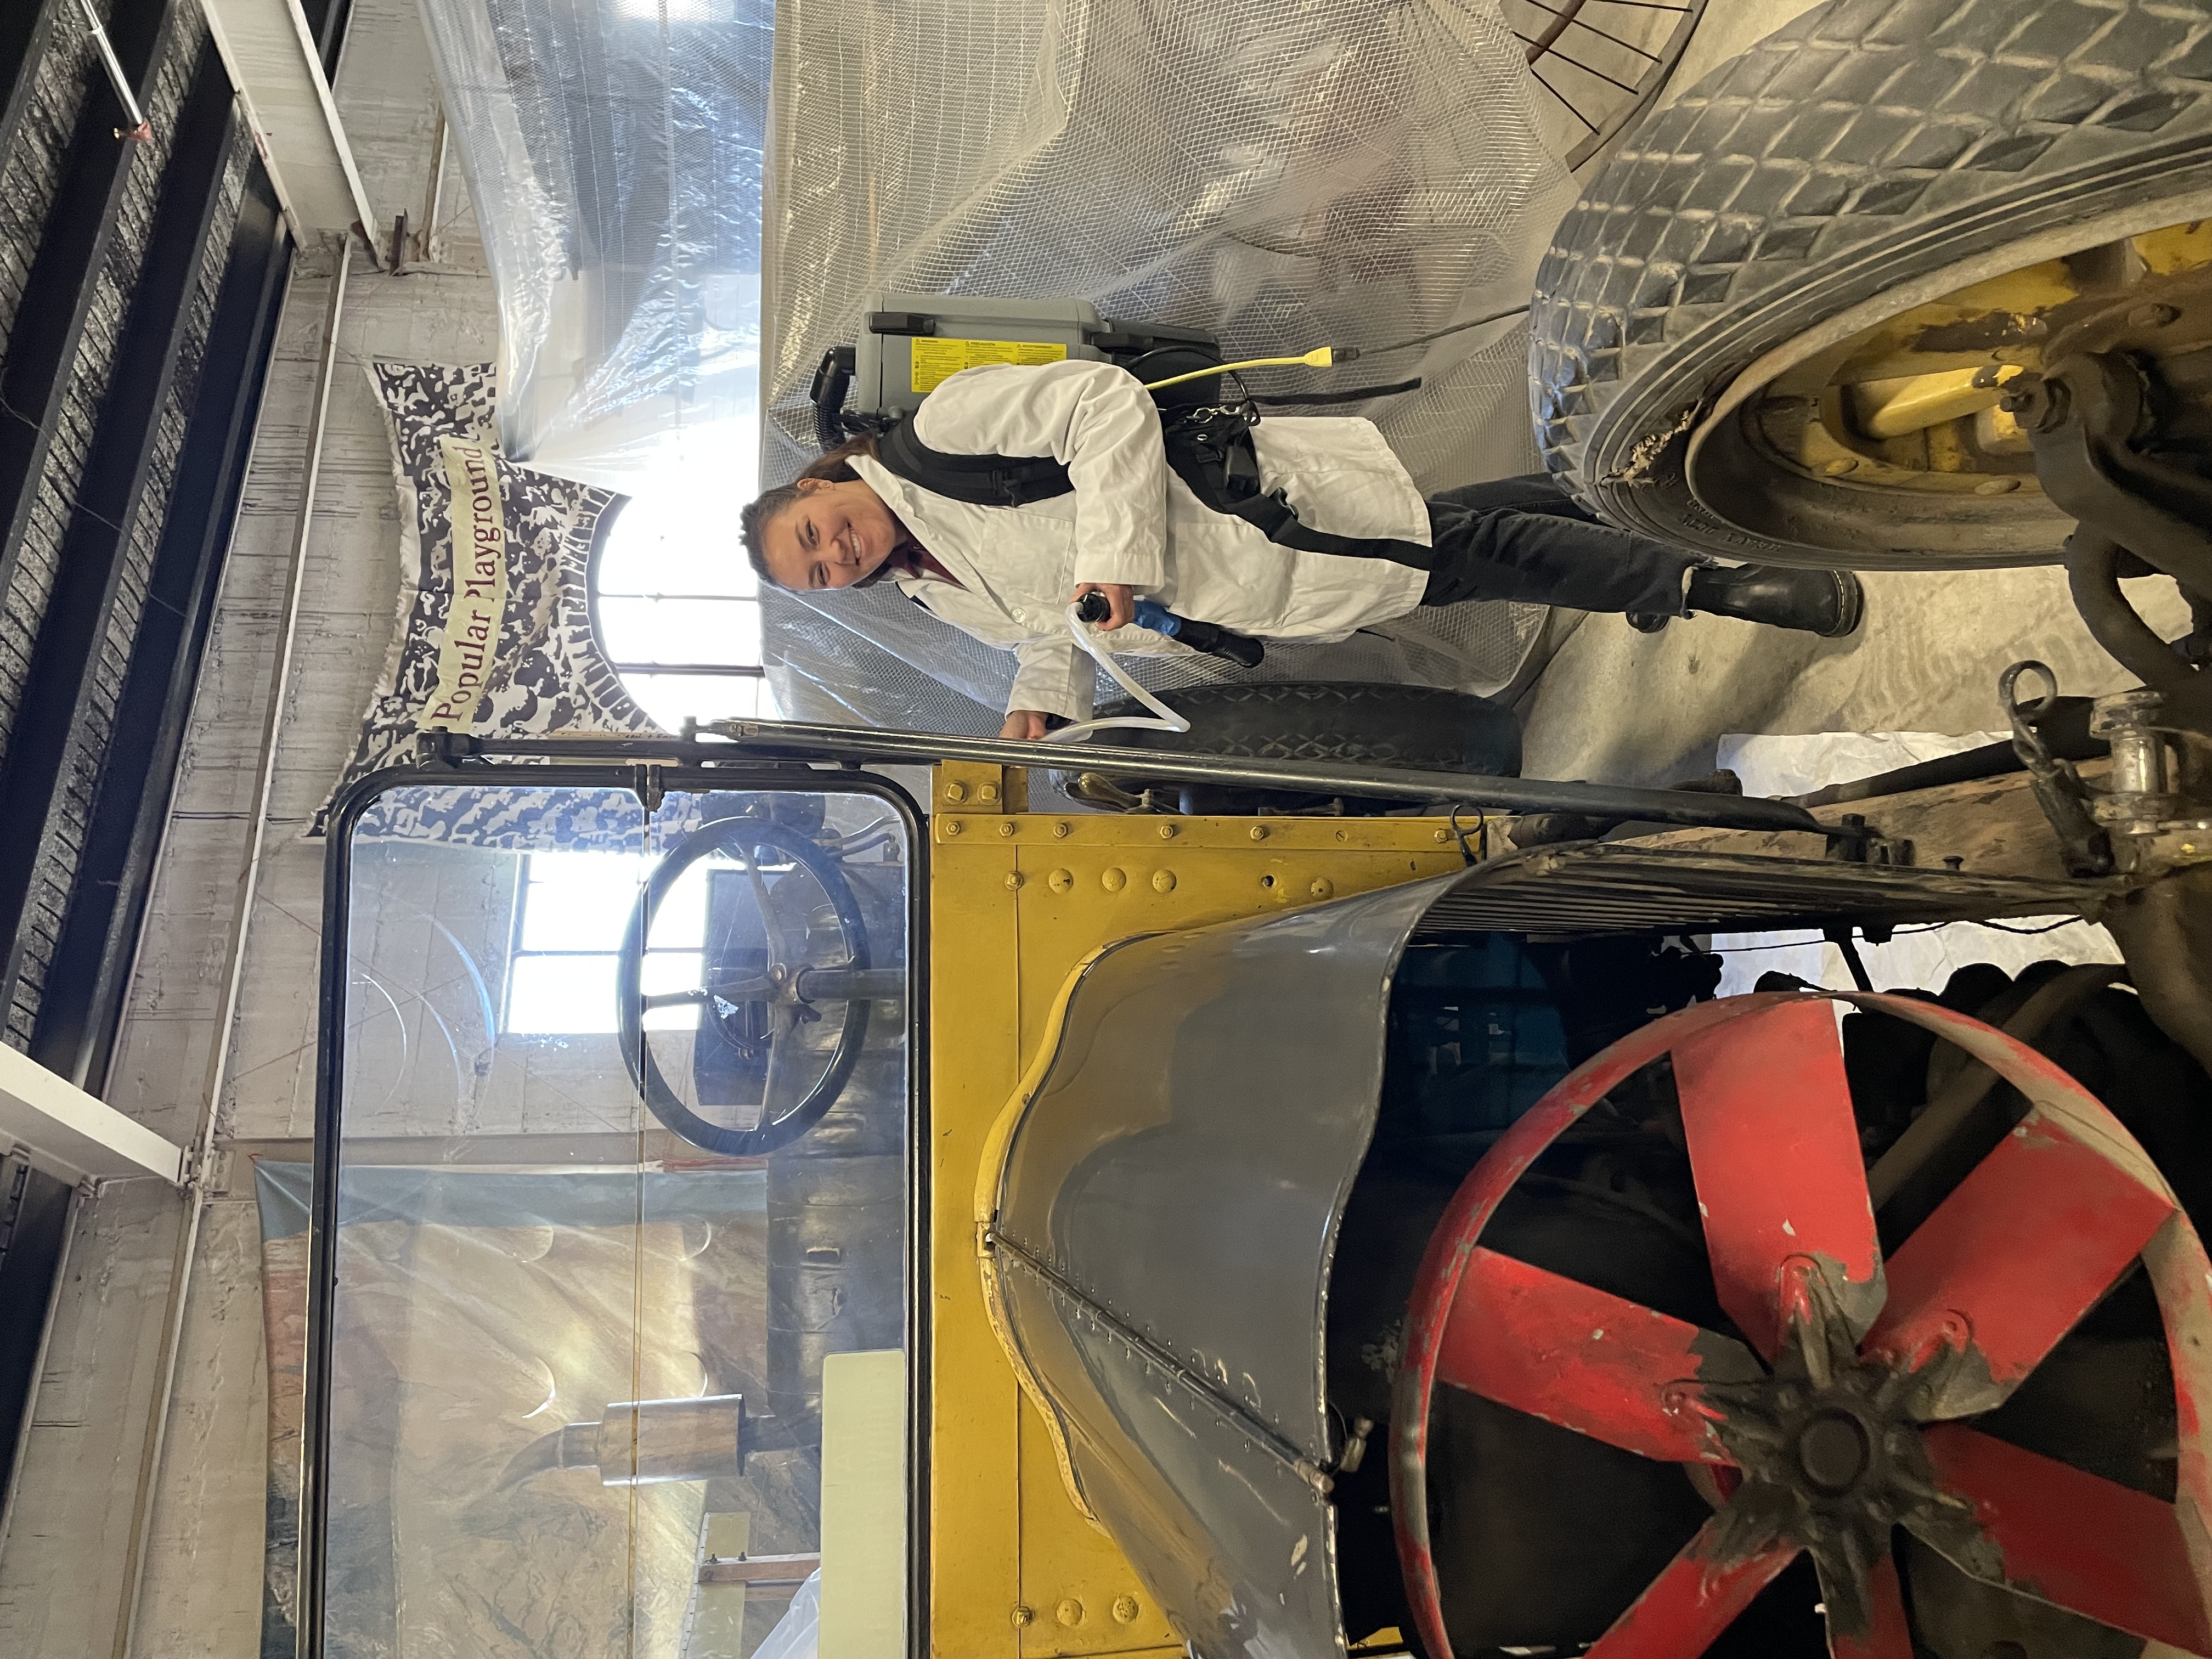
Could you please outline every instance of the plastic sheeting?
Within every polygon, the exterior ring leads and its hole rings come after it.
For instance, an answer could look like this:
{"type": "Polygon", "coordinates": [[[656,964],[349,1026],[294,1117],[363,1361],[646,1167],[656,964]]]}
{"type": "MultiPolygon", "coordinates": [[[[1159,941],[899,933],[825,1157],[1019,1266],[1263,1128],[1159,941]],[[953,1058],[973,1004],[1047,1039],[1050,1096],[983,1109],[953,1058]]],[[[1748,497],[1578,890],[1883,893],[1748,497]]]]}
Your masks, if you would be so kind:
{"type": "MultiPolygon", "coordinates": [[[[1382,8],[1361,0],[785,0],[779,10],[764,264],[767,298],[765,477],[787,478],[815,452],[806,388],[824,349],[854,337],[869,290],[1083,297],[1105,314],[1214,330],[1232,357],[1301,350],[1320,343],[1376,348],[1524,301],[1545,237],[1573,193],[1562,165],[1543,145],[1522,47],[1490,0],[1436,0],[1382,8]]],[[[994,728],[1013,675],[1009,655],[971,642],[884,588],[775,601],[782,659],[770,672],[787,712],[957,729],[994,728]]],[[[1535,469],[1526,413],[1524,331],[1503,323],[1317,376],[1310,370],[1250,376],[1255,391],[1279,392],[1422,378],[1421,390],[1366,407],[1428,489],[1535,469]]],[[[1256,678],[1388,679],[1494,690],[1513,676],[1542,621],[1534,607],[1475,605],[1414,616],[1337,647],[1273,647],[1256,678]]],[[[1246,676],[1214,659],[1180,656],[1135,661],[1136,678],[1152,688],[1246,676]]]]}
{"type": "MultiPolygon", "coordinates": [[[[1013,655],[982,645],[912,605],[887,586],[805,602],[798,595],[763,592],[763,612],[775,640],[768,672],[781,712],[788,718],[995,736],[1014,677],[1013,655]]],[[[1249,672],[1197,653],[1119,658],[1133,679],[1152,690],[1227,680],[1368,681],[1440,685],[1484,693],[1500,689],[1517,670],[1541,629],[1547,611],[1531,605],[1476,603],[1425,611],[1333,646],[1270,646],[1261,667],[1249,672]]],[[[1102,673],[1096,694],[1100,705],[1126,696],[1102,673]]]]}
{"type": "MultiPolygon", "coordinates": [[[[501,305],[507,451],[540,467],[626,490],[708,485],[725,500],[751,492],[755,429],[762,480],[786,479],[815,453],[805,389],[825,347],[853,340],[870,289],[1085,298],[1108,315],[1212,329],[1235,356],[1336,344],[1374,349],[1524,301],[1547,234],[1573,193],[1562,163],[1544,145],[1522,47],[1490,0],[781,0],[769,76],[769,0],[422,0],[501,305]],[[757,425],[755,356],[769,418],[757,425]]],[[[881,589],[770,603],[770,676],[787,713],[957,730],[996,723],[1013,664],[881,589]]],[[[1254,376],[1254,391],[1279,392],[1421,378],[1421,388],[1367,408],[1429,489],[1531,470],[1522,328],[1507,321],[1346,368],[1254,376]]],[[[1277,649],[1259,677],[1395,679],[1486,690],[1512,677],[1542,619],[1534,607],[1472,605],[1416,616],[1340,647],[1277,649]]],[[[1142,665],[1139,678],[1160,687],[1237,674],[1212,659],[1175,657],[1142,665]]]]}
{"type": "Polygon", "coordinates": [[[449,124],[455,135],[501,310],[501,429],[507,454],[547,471],[629,494],[703,475],[730,489],[750,489],[758,428],[761,185],[774,0],[421,0],[449,124]]]}
{"type": "MultiPolygon", "coordinates": [[[[313,1218],[337,1253],[328,1309],[327,1437],[309,1468],[331,1504],[323,1581],[331,1659],[741,1659],[767,1642],[787,1608],[763,1587],[705,1598],[697,1570],[706,1554],[805,1555],[823,1549],[823,1371],[829,1355],[895,1348],[908,1327],[908,1024],[876,1017],[842,1091],[806,1133],[760,1158],[708,1158],[652,1115],[625,1063],[617,966],[642,883],[710,817],[817,812],[863,919],[872,967],[902,970],[911,854],[890,802],[871,791],[745,796],[672,793],[649,815],[635,795],[538,779],[393,785],[360,816],[346,849],[343,1006],[325,1026],[344,1037],[320,1139],[335,1161],[333,1212],[313,1218]],[[619,1402],[744,1395],[752,1437],[734,1475],[714,1455],[630,1486],[599,1449],[596,1427],[619,1402]]],[[[704,860],[672,882],[645,939],[644,984],[671,992],[779,963],[819,965],[852,954],[816,875],[704,860]]],[[[687,1109],[725,1126],[786,1110],[823,1074],[843,1021],[779,1025],[764,1056],[726,1025],[678,1008],[645,1013],[641,1048],[687,1109]]],[[[301,1454],[298,1412],[306,1339],[298,1314],[271,1322],[271,1606],[292,1606],[301,1454]]],[[[305,1309],[308,1171],[264,1164],[259,1182],[271,1305],[305,1309]]],[[[771,1652],[797,1653],[803,1619],[771,1652]]],[[[279,1611],[270,1639],[290,1652],[279,1611]]]]}

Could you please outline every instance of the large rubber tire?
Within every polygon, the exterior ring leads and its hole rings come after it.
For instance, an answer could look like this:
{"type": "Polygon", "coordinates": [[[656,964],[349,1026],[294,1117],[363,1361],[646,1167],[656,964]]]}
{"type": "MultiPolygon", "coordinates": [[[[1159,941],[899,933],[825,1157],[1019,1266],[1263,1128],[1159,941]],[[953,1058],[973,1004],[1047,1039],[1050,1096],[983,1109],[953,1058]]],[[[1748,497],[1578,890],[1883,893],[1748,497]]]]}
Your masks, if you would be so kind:
{"type": "MultiPolygon", "coordinates": [[[[1210,684],[1160,692],[1160,701],[1193,721],[1189,733],[1114,730],[1097,734],[1101,743],[1237,757],[1340,763],[1506,776],[1517,775],[1522,759],[1519,720],[1510,709],[1479,696],[1437,688],[1389,684],[1288,682],[1210,684]]],[[[1300,810],[1323,798],[1278,795],[1210,786],[1178,791],[1183,811],[1219,813],[1300,810]]],[[[1100,714],[1146,713],[1133,699],[1102,708],[1100,714]]],[[[1387,810],[1388,802],[1347,801],[1350,811],[1387,810]]]]}
{"type": "Polygon", "coordinates": [[[2212,216],[2212,0],[1835,0],[1803,15],[1717,70],[1634,132],[1562,222],[1540,271],[1530,349],[1534,414],[1547,465],[1578,500],[1614,523],[1726,557],[1776,562],[1902,568],[1988,567],[2054,559],[2069,522],[2038,494],[1959,499],[1763,473],[1726,452],[1733,422],[1707,418],[1741,374],[1825,326],[1840,341],[1887,316],[2002,272],[2173,223],[2212,216]]]}

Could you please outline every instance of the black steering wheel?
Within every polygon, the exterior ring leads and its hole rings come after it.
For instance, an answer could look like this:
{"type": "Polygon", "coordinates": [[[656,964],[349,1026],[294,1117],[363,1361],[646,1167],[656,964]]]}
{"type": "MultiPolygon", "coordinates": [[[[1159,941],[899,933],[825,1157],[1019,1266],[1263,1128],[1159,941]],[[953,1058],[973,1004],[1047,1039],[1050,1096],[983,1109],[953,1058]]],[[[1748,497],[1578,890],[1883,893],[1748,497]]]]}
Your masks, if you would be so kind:
{"type": "MultiPolygon", "coordinates": [[[[717,1125],[701,1116],[669,1085],[644,1037],[642,1017],[649,1008],[689,1002],[720,1021],[725,1009],[766,1004],[775,1012],[799,1009],[812,1018],[809,979],[858,980],[870,966],[869,942],[862,911],[835,856],[798,830],[759,817],[733,817],[705,823],[673,846],[655,867],[634,908],[617,965],[617,993],[619,1038],[631,1078],[654,1116],[683,1139],[713,1153],[736,1156],[761,1155],[802,1136],[824,1115],[842,1091],[860,1059],[870,1018],[870,999],[859,987],[848,985],[843,1024],[827,1065],[805,1096],[789,1110],[749,1130],[717,1125]],[[762,848],[772,848],[809,873],[826,895],[836,919],[847,961],[828,970],[772,962],[765,975],[691,991],[647,997],[641,988],[649,928],[662,901],[691,866],[718,852],[754,862],[762,848]]],[[[771,941],[775,938],[773,919],[763,914],[763,923],[771,941]]]]}

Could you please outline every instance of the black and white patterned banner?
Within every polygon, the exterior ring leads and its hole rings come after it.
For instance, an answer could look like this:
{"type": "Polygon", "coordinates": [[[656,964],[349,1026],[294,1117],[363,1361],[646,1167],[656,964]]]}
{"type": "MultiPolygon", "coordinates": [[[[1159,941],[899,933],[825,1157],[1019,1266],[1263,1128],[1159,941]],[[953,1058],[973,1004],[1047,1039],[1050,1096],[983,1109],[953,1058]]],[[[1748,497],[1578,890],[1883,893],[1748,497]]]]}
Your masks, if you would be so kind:
{"type": "Polygon", "coordinates": [[[590,580],[594,551],[625,498],[512,463],[496,453],[495,374],[491,365],[447,366],[372,362],[368,380],[388,422],[400,512],[402,575],[395,633],[351,759],[312,823],[310,836],[323,834],[334,798],[361,775],[411,759],[417,732],[433,727],[503,737],[563,732],[652,732],[659,729],[629,698],[598,644],[591,620],[590,580]],[[462,557],[456,561],[455,518],[460,520],[462,557]]]}

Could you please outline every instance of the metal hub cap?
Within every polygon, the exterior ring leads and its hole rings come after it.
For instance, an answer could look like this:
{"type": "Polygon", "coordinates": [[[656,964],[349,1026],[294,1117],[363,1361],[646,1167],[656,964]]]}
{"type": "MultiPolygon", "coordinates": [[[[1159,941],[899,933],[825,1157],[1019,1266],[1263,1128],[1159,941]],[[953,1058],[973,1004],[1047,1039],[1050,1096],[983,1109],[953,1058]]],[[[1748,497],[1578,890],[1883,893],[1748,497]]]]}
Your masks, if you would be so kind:
{"type": "Polygon", "coordinates": [[[1795,1449],[1798,1471],[1814,1492],[1830,1496],[1848,1494],[1857,1486],[1874,1458],[1870,1431],[1849,1412],[1828,1411],[1815,1414],[1797,1431],[1795,1449]]]}
{"type": "Polygon", "coordinates": [[[1432,1659],[1451,1659],[1428,1527],[1425,1462],[1431,1391],[1441,1381],[1646,1457],[1711,1468],[1700,1488],[1721,1498],[1717,1511],[1589,1651],[1589,1659],[1695,1659],[1802,1553],[1816,1566],[1833,1659],[1912,1659],[1917,1648],[1891,1542],[1899,1526],[1971,1576],[2176,1650],[2212,1656],[2212,1559],[2191,1545],[2212,1514],[2212,1263],[2149,1158],[2101,1105],[2039,1055],[1993,1029],[1929,1003],[1871,994],[1839,999],[1937,1030],[2027,1096],[2031,1112],[1886,1261],[1880,1247],[1831,999],[1767,994],[1702,1005],[1656,1023],[1578,1069],[1523,1116],[1470,1173],[1431,1237],[1411,1302],[1392,1425],[1393,1516],[1414,1622],[1432,1659]],[[1669,1055],[1717,1300],[1743,1340],[1695,1326],[1481,1247],[1489,1216],[1551,1142],[1620,1083],[1669,1055]],[[1968,1427],[1964,1420],[1998,1407],[2138,1261],[2158,1297],[2181,1419],[2177,1501],[2172,1504],[1968,1427]]]}
{"type": "MultiPolygon", "coordinates": [[[[1942,1350],[1924,1366],[1858,1357],[1856,1340],[1811,1263],[1800,1259],[1783,1265],[1787,1335],[1770,1371],[1750,1382],[1711,1382],[1673,1394],[1670,1408],[1704,1415],[1741,1477],[1719,1519],[1718,1553],[1749,1559],[1787,1545],[1810,1554],[1819,1572],[1831,1627],[1839,1634],[1865,1636],[1875,1626],[1884,1590],[1875,1577],[1887,1566],[1893,1529],[1902,1523],[1918,1536],[1949,1539],[1946,1553],[1984,1555],[1962,1508],[1944,1492],[1912,1409],[1940,1390],[1949,1369],[1949,1349],[1942,1350]]],[[[1738,1370],[1758,1369],[1747,1354],[1738,1370]]]]}

